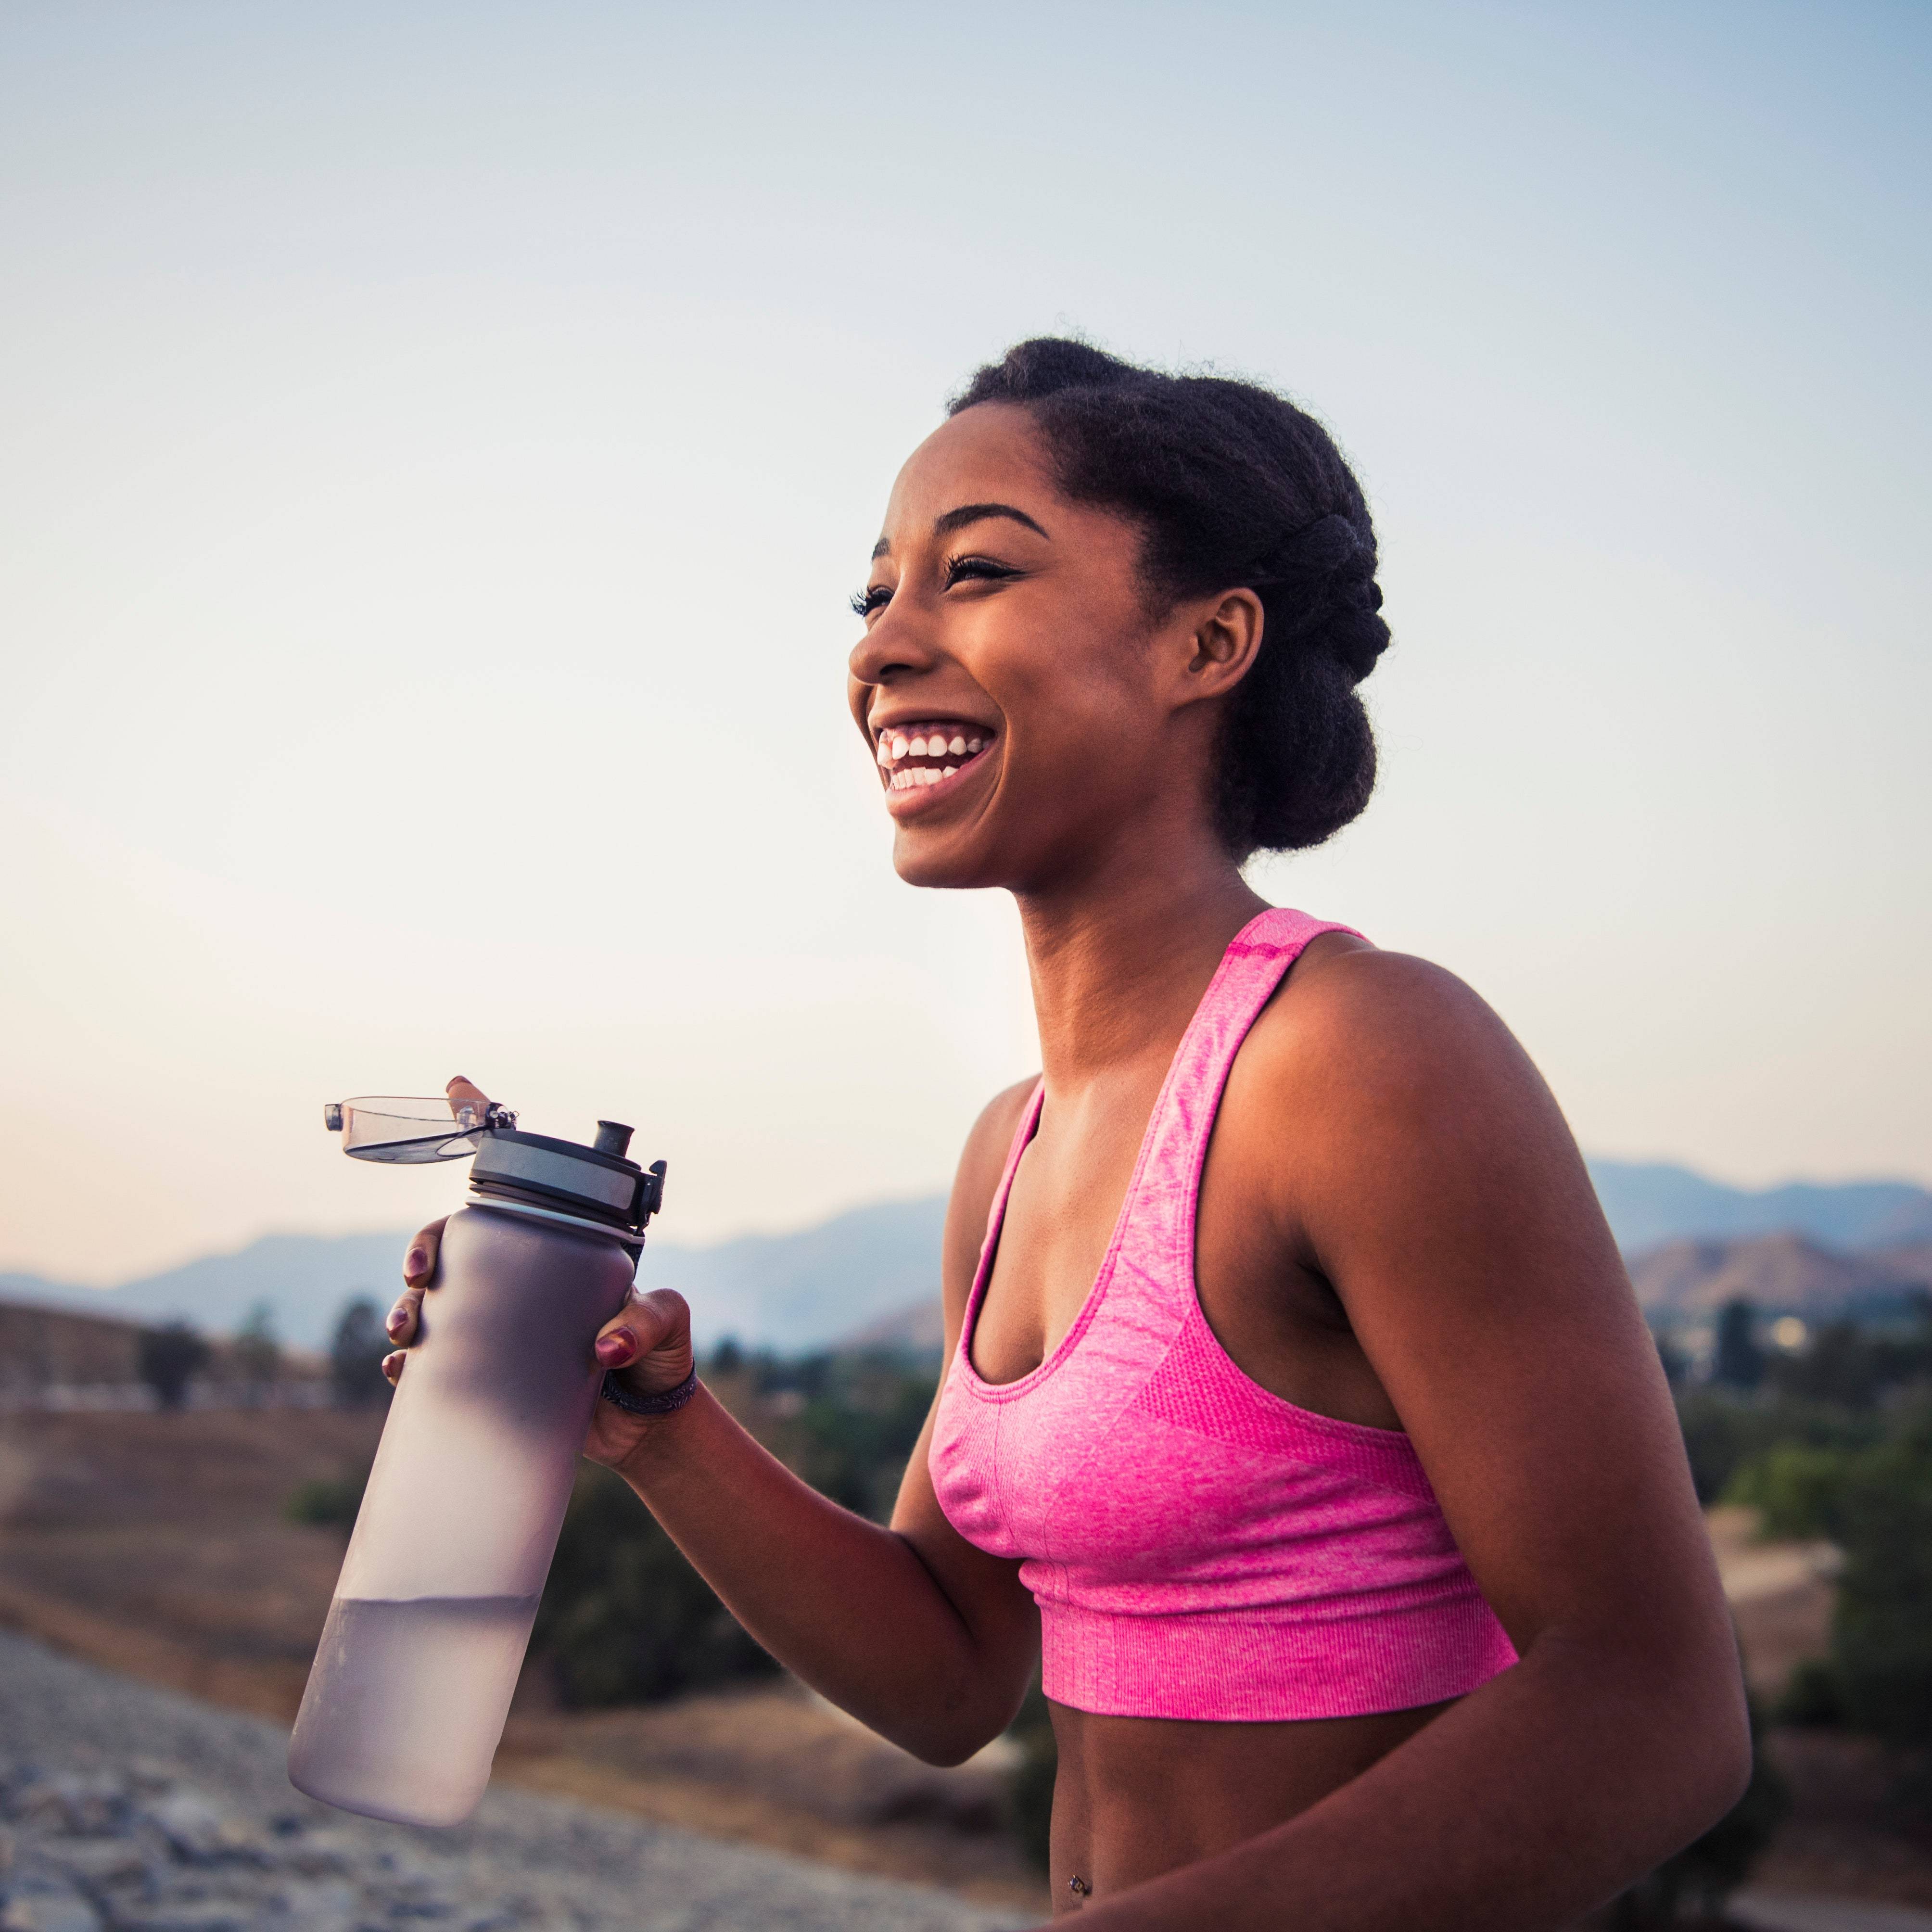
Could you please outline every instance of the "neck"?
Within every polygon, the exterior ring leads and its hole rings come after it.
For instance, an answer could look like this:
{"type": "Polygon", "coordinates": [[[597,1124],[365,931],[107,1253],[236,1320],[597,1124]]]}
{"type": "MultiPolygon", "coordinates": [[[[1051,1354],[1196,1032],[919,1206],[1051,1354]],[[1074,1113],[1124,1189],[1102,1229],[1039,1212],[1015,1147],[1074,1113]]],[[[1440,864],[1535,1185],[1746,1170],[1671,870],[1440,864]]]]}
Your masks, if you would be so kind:
{"type": "Polygon", "coordinates": [[[1024,931],[1046,1082],[1050,1093],[1073,1091],[1144,1060],[1168,1061],[1232,938],[1268,904],[1249,887],[1235,864],[1211,838],[1198,838],[1183,851],[1121,838],[1082,877],[1016,893],[1024,931]]]}

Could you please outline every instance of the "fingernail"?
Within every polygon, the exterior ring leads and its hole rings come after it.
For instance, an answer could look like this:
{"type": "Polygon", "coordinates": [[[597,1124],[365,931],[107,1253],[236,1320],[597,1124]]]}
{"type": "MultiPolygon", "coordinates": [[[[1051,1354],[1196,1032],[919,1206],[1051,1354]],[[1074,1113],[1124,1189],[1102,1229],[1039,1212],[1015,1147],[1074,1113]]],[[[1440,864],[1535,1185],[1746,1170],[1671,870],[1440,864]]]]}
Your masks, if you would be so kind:
{"type": "Polygon", "coordinates": [[[387,1331],[392,1336],[399,1334],[405,1325],[406,1318],[402,1309],[399,1306],[392,1310],[388,1317],[386,1325],[387,1331]]]}
{"type": "Polygon", "coordinates": [[[418,1245],[411,1248],[406,1256],[404,1269],[406,1276],[422,1272],[427,1267],[428,1258],[427,1249],[418,1245]]]}
{"type": "Polygon", "coordinates": [[[631,1360],[634,1349],[634,1339],[628,1330],[619,1329],[600,1337],[596,1343],[595,1352],[598,1363],[608,1367],[620,1366],[631,1360]]]}

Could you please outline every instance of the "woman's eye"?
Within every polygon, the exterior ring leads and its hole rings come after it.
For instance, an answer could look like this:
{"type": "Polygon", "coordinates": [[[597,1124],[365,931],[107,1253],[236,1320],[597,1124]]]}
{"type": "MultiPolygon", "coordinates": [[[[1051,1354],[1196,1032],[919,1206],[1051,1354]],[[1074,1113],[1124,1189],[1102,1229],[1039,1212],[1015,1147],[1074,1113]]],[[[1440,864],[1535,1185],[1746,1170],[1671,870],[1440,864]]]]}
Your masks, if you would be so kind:
{"type": "Polygon", "coordinates": [[[890,587],[881,585],[870,586],[854,594],[849,601],[855,614],[862,618],[868,616],[890,600],[890,587]]]}
{"type": "Polygon", "coordinates": [[[945,587],[949,589],[963,580],[1000,580],[1018,575],[1017,569],[992,558],[977,556],[965,556],[949,559],[945,568],[945,587]]]}

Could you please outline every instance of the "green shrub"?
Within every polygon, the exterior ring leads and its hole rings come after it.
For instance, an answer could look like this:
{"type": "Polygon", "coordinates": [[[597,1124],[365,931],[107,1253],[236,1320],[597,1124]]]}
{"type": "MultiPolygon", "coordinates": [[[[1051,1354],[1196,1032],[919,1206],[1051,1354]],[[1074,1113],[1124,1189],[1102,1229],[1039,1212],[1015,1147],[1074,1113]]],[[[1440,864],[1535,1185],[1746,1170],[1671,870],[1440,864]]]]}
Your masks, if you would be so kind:
{"type": "Polygon", "coordinates": [[[740,1627],[620,1478],[608,1471],[586,1465],[579,1473],[538,1611],[532,1644],[551,1662],[560,1696],[571,1706],[594,1706],[652,1701],[735,1678],[776,1671],[776,1664],[740,1627]]]}
{"type": "Polygon", "coordinates": [[[365,1467],[358,1472],[334,1478],[316,1478],[302,1483],[291,1494],[283,1507],[287,1520],[298,1523],[347,1529],[353,1526],[370,1472],[365,1467]]]}
{"type": "Polygon", "coordinates": [[[1767,1538],[1790,1539],[1834,1538],[1840,1533],[1840,1502],[1850,1474],[1857,1466],[1857,1452],[1816,1447],[1798,1441],[1778,1444],[1740,1466],[1725,1489],[1724,1500],[1754,1508],[1760,1512],[1761,1533],[1767,1538]]]}

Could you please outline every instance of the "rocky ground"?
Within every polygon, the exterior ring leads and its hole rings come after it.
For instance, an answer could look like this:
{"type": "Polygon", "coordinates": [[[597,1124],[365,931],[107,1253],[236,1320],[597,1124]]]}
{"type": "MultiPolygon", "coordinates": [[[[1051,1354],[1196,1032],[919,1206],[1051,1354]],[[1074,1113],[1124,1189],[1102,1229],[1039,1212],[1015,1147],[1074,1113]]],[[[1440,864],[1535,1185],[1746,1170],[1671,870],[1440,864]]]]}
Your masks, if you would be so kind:
{"type": "Polygon", "coordinates": [[[284,1732],[273,1724],[119,1678],[0,1632],[0,1932],[391,1932],[391,1928],[447,1926],[454,1932],[699,1932],[754,1928],[781,1932],[992,1932],[1028,1922],[929,1890],[860,1876],[552,1798],[493,1788],[472,1822],[451,1832],[430,1832],[352,1818],[302,1798],[286,1782],[284,1732]]]}

